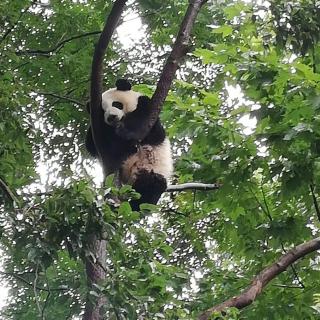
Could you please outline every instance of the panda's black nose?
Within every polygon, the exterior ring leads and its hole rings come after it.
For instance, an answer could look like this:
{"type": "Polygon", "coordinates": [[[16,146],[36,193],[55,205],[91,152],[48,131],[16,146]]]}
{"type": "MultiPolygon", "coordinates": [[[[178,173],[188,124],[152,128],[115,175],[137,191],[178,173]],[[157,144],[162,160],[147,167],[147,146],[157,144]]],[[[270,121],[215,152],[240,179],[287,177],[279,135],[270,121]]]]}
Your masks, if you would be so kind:
{"type": "Polygon", "coordinates": [[[115,115],[109,115],[107,119],[109,123],[112,123],[116,121],[117,120],[117,116],[115,115]]]}

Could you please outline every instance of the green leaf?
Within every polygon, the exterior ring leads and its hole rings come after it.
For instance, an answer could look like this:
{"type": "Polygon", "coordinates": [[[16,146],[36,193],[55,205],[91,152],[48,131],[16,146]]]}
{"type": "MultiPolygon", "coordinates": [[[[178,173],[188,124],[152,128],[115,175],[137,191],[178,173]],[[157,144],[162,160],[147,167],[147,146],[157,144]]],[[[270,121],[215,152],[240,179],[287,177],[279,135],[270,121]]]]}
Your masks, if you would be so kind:
{"type": "Polygon", "coordinates": [[[228,19],[230,20],[237,16],[239,16],[247,7],[244,3],[240,2],[238,2],[236,3],[231,5],[224,8],[223,11],[227,18],[228,19]]]}
{"type": "Polygon", "coordinates": [[[212,33],[222,33],[222,34],[224,38],[228,36],[233,33],[233,28],[231,26],[227,25],[222,25],[224,26],[221,26],[212,30],[212,33]]]}
{"type": "Polygon", "coordinates": [[[215,56],[213,52],[207,49],[197,49],[193,52],[195,56],[201,58],[205,64],[211,63],[215,61],[215,56]]]}
{"type": "Polygon", "coordinates": [[[203,98],[203,103],[206,104],[213,106],[218,106],[216,105],[220,104],[220,99],[218,94],[216,93],[214,93],[204,92],[205,96],[204,100],[203,98]]]}

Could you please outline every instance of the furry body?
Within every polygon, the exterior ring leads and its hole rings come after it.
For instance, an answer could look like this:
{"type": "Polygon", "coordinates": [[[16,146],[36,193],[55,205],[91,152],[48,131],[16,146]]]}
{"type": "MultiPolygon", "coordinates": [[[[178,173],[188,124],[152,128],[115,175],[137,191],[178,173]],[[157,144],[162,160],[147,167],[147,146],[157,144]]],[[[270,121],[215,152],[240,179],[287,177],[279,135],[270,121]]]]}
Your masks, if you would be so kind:
{"type": "MultiPolygon", "coordinates": [[[[119,171],[120,181],[123,184],[131,184],[135,190],[141,194],[141,199],[131,201],[132,210],[138,210],[141,203],[149,203],[156,204],[160,197],[167,187],[167,179],[172,175],[173,167],[170,143],[160,122],[159,117],[145,138],[139,140],[142,126],[146,125],[148,119],[151,111],[150,106],[150,99],[138,92],[131,90],[131,84],[126,80],[118,80],[116,84],[116,88],[110,89],[102,94],[102,108],[104,112],[105,123],[102,134],[105,142],[103,146],[105,152],[108,156],[108,164],[112,172],[119,171]]],[[[92,136],[91,128],[89,128],[87,133],[86,144],[87,149],[92,156],[97,157],[97,151],[94,144],[92,136]]]]}

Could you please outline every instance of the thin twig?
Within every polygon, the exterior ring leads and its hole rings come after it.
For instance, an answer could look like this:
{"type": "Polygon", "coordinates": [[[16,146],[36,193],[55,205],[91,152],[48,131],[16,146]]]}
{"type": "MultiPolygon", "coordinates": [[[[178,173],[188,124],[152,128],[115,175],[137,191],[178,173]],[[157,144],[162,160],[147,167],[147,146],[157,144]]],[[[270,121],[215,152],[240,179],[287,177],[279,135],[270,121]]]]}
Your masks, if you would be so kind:
{"type": "Polygon", "coordinates": [[[210,319],[211,315],[216,312],[222,312],[226,309],[232,307],[236,308],[241,309],[249,305],[259,296],[266,285],[273,279],[278,275],[286,270],[288,266],[292,265],[294,262],[308,254],[320,249],[320,237],[312,240],[299,245],[293,248],[283,255],[274,263],[270,266],[261,271],[254,279],[248,287],[240,294],[227,300],[222,303],[211,308],[202,313],[198,318],[200,320],[206,320],[210,319]]]}
{"type": "MultiPolygon", "coordinates": [[[[169,193],[175,192],[179,192],[191,190],[207,191],[214,190],[218,190],[222,185],[217,183],[211,184],[202,183],[198,182],[189,182],[191,183],[186,183],[173,185],[169,185],[167,188],[166,192],[171,192],[169,193]]],[[[22,196],[26,197],[39,196],[52,196],[53,192],[51,191],[47,191],[45,192],[26,192],[22,193],[22,196]]],[[[89,179],[90,176],[87,172],[87,178],[89,179]]]]}
{"type": "Polygon", "coordinates": [[[14,52],[18,55],[41,55],[48,56],[64,47],[65,44],[74,40],[99,34],[102,32],[99,30],[95,31],[84,33],[77,35],[71,37],[66,39],[59,42],[53,47],[49,49],[45,50],[40,49],[30,50],[21,50],[14,52]]]}
{"type": "Polygon", "coordinates": [[[269,208],[266,198],[265,193],[263,187],[263,185],[261,185],[261,190],[263,197],[263,199],[265,206],[268,218],[269,218],[270,222],[274,221],[273,220],[271,213],[269,209],[269,208]]]}
{"type": "MultiPolygon", "coordinates": [[[[305,288],[305,286],[303,282],[301,280],[294,266],[295,265],[291,265],[290,267],[293,273],[294,277],[300,285],[301,288],[305,288]]],[[[281,247],[282,247],[282,251],[285,253],[287,253],[287,250],[286,250],[282,241],[280,241],[281,247]]]]}
{"type": "Polygon", "coordinates": [[[18,205],[20,201],[19,200],[15,194],[14,193],[9,187],[6,183],[1,177],[0,179],[0,187],[11,201],[17,203],[18,205]]]}
{"type": "Polygon", "coordinates": [[[38,297],[37,288],[38,272],[39,264],[37,264],[35,272],[35,277],[33,283],[33,287],[34,295],[36,303],[38,310],[40,316],[42,312],[40,305],[40,302],[38,297]]]}
{"type": "Polygon", "coordinates": [[[73,103],[84,107],[85,105],[85,104],[77,100],[66,96],[62,96],[55,93],[38,92],[37,93],[37,94],[45,96],[50,96],[56,98],[58,98],[60,100],[65,100],[73,103]]]}
{"type": "Polygon", "coordinates": [[[51,292],[48,279],[47,276],[47,272],[45,272],[46,283],[48,288],[48,290],[46,298],[42,308],[41,315],[41,319],[44,320],[45,320],[45,311],[48,304],[49,298],[51,294],[51,292]]]}
{"type": "Polygon", "coordinates": [[[5,40],[14,29],[16,28],[22,17],[29,9],[30,8],[35,4],[37,0],[33,0],[30,5],[29,5],[23,9],[22,9],[20,14],[18,18],[7,30],[1,38],[0,40],[0,44],[5,41],[5,40]]]}
{"type": "Polygon", "coordinates": [[[41,319],[44,320],[45,320],[45,310],[48,304],[48,301],[51,294],[50,290],[48,293],[47,291],[47,295],[45,300],[44,303],[43,307],[41,311],[41,319]]]}
{"type": "MultiPolygon", "coordinates": [[[[0,271],[0,274],[15,278],[16,279],[30,287],[34,288],[34,283],[32,283],[25,279],[20,275],[15,273],[8,272],[4,272],[0,271]]],[[[52,291],[67,291],[70,289],[68,288],[53,288],[49,290],[49,289],[36,285],[36,289],[39,291],[43,291],[47,292],[52,291]]]]}
{"type": "Polygon", "coordinates": [[[265,208],[264,207],[264,206],[260,201],[256,195],[251,188],[250,186],[249,188],[249,192],[251,192],[251,193],[255,199],[257,203],[263,212],[269,220],[271,222],[272,222],[272,218],[269,211],[265,208]]]}
{"type": "MultiPolygon", "coordinates": [[[[15,51],[17,55],[40,55],[49,56],[53,53],[63,48],[65,44],[74,40],[95,35],[101,34],[101,30],[96,30],[98,31],[95,31],[79,34],[58,42],[55,46],[51,48],[46,50],[40,49],[33,49],[15,51]]],[[[122,21],[122,24],[138,19],[144,18],[158,13],[162,10],[164,9],[164,7],[150,12],[149,12],[144,15],[139,16],[125,20],[122,21]]]]}
{"type": "Polygon", "coordinates": [[[292,285],[278,284],[274,284],[271,286],[282,288],[297,289],[304,289],[303,287],[296,285],[292,285]]]}
{"type": "MultiPolygon", "coordinates": [[[[265,207],[265,211],[271,223],[273,220],[273,219],[268,205],[265,193],[263,187],[263,185],[261,185],[261,190],[265,207]]],[[[292,264],[290,267],[296,280],[300,284],[301,288],[305,288],[305,286],[301,280],[294,266],[292,264]]],[[[282,250],[285,254],[287,252],[283,243],[280,235],[280,242],[282,250]]]]}
{"type": "Polygon", "coordinates": [[[313,202],[317,216],[319,223],[320,221],[320,211],[319,207],[315,193],[313,184],[310,184],[310,188],[312,196],[313,202]]]}

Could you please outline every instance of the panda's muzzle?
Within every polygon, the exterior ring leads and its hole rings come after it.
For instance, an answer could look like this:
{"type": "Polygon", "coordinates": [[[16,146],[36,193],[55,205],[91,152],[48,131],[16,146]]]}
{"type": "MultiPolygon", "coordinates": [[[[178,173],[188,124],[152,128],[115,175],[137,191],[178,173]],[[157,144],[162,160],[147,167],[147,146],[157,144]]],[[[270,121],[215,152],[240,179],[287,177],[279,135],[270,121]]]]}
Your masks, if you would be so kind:
{"type": "Polygon", "coordinates": [[[112,105],[109,109],[106,110],[104,116],[105,122],[111,126],[115,126],[121,119],[124,115],[124,114],[123,110],[124,106],[121,102],[117,101],[114,101],[113,100],[112,105]]]}
{"type": "Polygon", "coordinates": [[[110,125],[114,124],[115,123],[119,120],[117,115],[114,115],[112,114],[108,116],[107,121],[110,125]]]}

